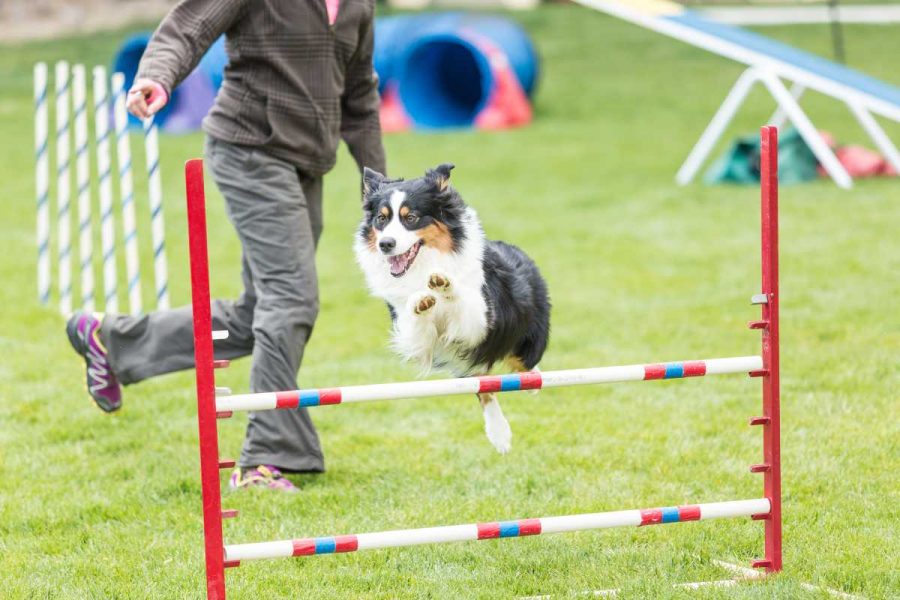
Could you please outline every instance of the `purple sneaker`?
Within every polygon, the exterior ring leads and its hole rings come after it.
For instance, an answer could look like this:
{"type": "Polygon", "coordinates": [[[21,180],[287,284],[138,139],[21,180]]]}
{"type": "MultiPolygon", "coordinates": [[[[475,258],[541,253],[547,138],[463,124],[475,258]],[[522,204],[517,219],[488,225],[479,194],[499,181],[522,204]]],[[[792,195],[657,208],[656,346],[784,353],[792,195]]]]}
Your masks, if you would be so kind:
{"type": "Polygon", "coordinates": [[[229,487],[233,490],[245,489],[251,487],[265,486],[270,489],[275,489],[290,493],[297,493],[299,490],[290,480],[283,476],[282,472],[278,468],[271,465],[260,465],[254,468],[236,468],[232,474],[229,483],[229,487]]]}
{"type": "Polygon", "coordinates": [[[66,332],[73,349],[86,360],[86,384],[88,392],[99,408],[106,412],[114,412],[122,407],[121,389],[116,377],[112,372],[107,357],[107,350],[99,340],[99,332],[102,321],[102,316],[76,311],[68,321],[66,327],[66,332]]]}

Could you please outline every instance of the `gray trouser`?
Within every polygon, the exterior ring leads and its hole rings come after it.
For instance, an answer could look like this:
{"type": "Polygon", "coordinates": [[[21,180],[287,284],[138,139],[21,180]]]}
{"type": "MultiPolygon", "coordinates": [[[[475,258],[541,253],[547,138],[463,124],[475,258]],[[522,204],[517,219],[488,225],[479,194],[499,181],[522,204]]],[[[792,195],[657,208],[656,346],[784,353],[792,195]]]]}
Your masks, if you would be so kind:
{"type": "MultiPolygon", "coordinates": [[[[213,329],[228,329],[229,338],[215,341],[216,359],[230,359],[251,355],[250,388],[253,393],[297,389],[297,372],[319,309],[315,248],[322,230],[322,178],[308,178],[291,165],[260,150],[208,138],[206,146],[207,165],[226,201],[227,212],[242,244],[242,274],[244,291],[236,301],[215,300],[212,305],[213,329]]],[[[107,347],[112,370],[124,385],[161,374],[194,367],[191,308],[184,307],[141,316],[111,315],[104,320],[100,334],[107,347]]],[[[246,467],[267,463],[291,471],[324,471],[324,462],[317,434],[306,409],[278,410],[250,413],[239,465],[246,467]]]]}

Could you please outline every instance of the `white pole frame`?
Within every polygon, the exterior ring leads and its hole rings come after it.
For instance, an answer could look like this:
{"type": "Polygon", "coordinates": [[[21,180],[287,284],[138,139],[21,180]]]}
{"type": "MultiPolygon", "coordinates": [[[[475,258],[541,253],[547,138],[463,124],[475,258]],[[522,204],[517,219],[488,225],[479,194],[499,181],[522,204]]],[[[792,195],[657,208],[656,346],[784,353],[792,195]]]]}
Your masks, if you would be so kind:
{"type": "Polygon", "coordinates": [[[848,100],[847,105],[862,127],[868,134],[876,146],[896,172],[900,174],[900,153],[896,147],[875,119],[869,110],[862,106],[848,100]]]}
{"type": "Polygon", "coordinates": [[[86,69],[83,64],[77,64],[72,67],[73,114],[76,168],[76,180],[78,215],[80,289],[80,304],[83,311],[93,312],[95,308],[95,284],[93,268],[93,238],[91,209],[92,205],[92,197],[90,183],[90,171],[87,96],[87,82],[86,69]]]}
{"type": "Polygon", "coordinates": [[[57,190],[57,215],[58,255],[59,307],[62,314],[67,317],[72,311],[71,234],[70,221],[71,179],[70,159],[71,151],[69,94],[70,88],[70,73],[69,64],[65,61],[58,61],[55,66],[56,135],[57,190]]]}
{"type": "Polygon", "coordinates": [[[112,89],[114,113],[114,123],[117,151],[117,166],[119,173],[119,189],[126,262],[127,290],[130,314],[137,315],[142,313],[142,300],[140,266],[135,209],[135,201],[133,185],[128,115],[126,105],[124,84],[125,80],[124,74],[117,72],[112,75],[112,89]]]}
{"type": "Polygon", "coordinates": [[[103,293],[104,305],[106,313],[118,313],[118,280],[116,260],[116,244],[115,221],[113,210],[112,165],[110,143],[111,130],[110,125],[110,99],[108,93],[107,72],[104,66],[94,66],[93,71],[93,94],[95,117],[95,145],[100,205],[101,240],[102,253],[103,293]]]}
{"type": "Polygon", "coordinates": [[[759,67],[749,67],[739,77],[676,175],[677,184],[685,185],[691,182],[756,83],[762,83],[776,101],[778,109],[771,119],[782,119],[782,112],[793,124],[825,170],[838,186],[844,189],[851,189],[852,179],[798,103],[797,98],[799,94],[796,86],[793,93],[787,89],[781,79],[772,72],[759,67]]]}
{"type": "Polygon", "coordinates": [[[45,305],[49,303],[51,282],[50,247],[50,208],[49,185],[50,173],[49,150],[48,72],[47,63],[35,63],[34,70],[35,130],[35,187],[37,206],[36,239],[38,250],[38,262],[37,277],[39,302],[45,305]]]}

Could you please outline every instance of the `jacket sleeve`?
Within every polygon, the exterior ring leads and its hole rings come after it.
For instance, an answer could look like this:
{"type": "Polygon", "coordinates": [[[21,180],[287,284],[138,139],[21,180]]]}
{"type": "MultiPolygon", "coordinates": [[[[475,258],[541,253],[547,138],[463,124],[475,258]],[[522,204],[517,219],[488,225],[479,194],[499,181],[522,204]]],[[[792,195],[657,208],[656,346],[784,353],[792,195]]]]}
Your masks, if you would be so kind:
{"type": "Polygon", "coordinates": [[[161,84],[170,96],[173,89],[192,71],[215,40],[232,26],[242,13],[249,0],[182,0],[167,15],[154,33],[141,59],[136,77],[151,79],[161,84]]]}
{"type": "Polygon", "coordinates": [[[345,74],[345,87],[341,100],[341,135],[361,170],[366,166],[381,173],[386,173],[386,162],[382,139],[379,110],[378,79],[373,67],[374,27],[373,19],[369,17],[361,28],[358,48],[345,74]]]}

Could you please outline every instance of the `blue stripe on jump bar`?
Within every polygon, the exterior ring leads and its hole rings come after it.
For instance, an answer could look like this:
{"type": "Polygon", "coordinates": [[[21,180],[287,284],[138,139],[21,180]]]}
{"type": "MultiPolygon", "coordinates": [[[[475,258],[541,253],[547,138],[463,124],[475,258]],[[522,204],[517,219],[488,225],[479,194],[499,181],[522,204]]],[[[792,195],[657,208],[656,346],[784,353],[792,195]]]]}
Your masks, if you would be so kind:
{"type": "Polygon", "coordinates": [[[682,363],[667,363],[665,366],[665,372],[664,379],[675,378],[679,378],[683,377],[684,373],[684,368],[682,363]]]}
{"type": "Polygon", "coordinates": [[[501,383],[500,391],[517,391],[521,389],[521,377],[517,374],[512,374],[508,375],[504,375],[500,377],[500,385],[501,383]]]}
{"type": "Polygon", "coordinates": [[[299,393],[299,406],[302,407],[318,406],[320,402],[320,396],[318,390],[312,389],[314,390],[301,390],[299,393]]]}
{"type": "Polygon", "coordinates": [[[677,507],[665,507],[660,509],[662,514],[662,523],[671,523],[679,521],[679,511],[677,507]]]}
{"type": "Polygon", "coordinates": [[[515,537],[519,536],[519,525],[517,521],[508,521],[504,522],[499,522],[499,538],[510,537],[515,537]]]}
{"type": "Polygon", "coordinates": [[[315,538],[315,554],[321,554],[334,553],[336,549],[336,540],[332,537],[323,537],[319,538],[315,538]]]}

